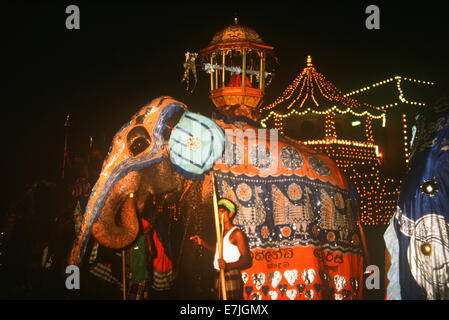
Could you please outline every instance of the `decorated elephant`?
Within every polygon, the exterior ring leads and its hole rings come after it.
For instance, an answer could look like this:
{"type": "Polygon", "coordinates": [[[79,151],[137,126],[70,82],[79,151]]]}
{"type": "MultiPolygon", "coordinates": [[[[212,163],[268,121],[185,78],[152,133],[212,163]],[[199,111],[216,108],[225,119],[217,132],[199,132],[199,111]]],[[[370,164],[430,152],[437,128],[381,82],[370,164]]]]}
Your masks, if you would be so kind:
{"type": "Polygon", "coordinates": [[[213,189],[221,197],[230,198],[237,206],[237,215],[234,222],[247,236],[252,258],[252,267],[242,271],[245,299],[357,299],[362,297],[363,255],[356,217],[349,194],[348,182],[332,160],[300,143],[278,134],[276,130],[266,130],[258,127],[256,123],[242,116],[231,116],[216,112],[211,119],[189,111],[185,105],[169,97],[161,97],[142,108],[118,131],[88,203],[81,232],[70,254],[69,264],[80,264],[91,233],[102,245],[113,248],[123,248],[134,242],[139,232],[139,216],[149,196],[165,194],[166,199],[177,204],[183,227],[178,253],[172,257],[175,278],[175,289],[178,298],[200,299],[208,297],[213,273],[212,256],[188,239],[196,233],[210,243],[214,243],[213,189]]]}
{"type": "Polygon", "coordinates": [[[384,235],[386,245],[387,279],[387,299],[395,300],[402,299],[406,300],[425,299],[449,299],[449,215],[448,211],[449,201],[449,98],[442,98],[431,108],[420,114],[417,123],[409,164],[410,168],[404,179],[401,187],[397,209],[384,235]]]}

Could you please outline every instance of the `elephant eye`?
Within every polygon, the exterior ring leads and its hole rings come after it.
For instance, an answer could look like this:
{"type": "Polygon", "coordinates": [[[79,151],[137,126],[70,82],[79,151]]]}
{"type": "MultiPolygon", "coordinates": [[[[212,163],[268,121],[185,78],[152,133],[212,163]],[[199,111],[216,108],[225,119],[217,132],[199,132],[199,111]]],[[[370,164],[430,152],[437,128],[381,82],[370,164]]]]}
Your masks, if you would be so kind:
{"type": "Polygon", "coordinates": [[[151,138],[145,128],[141,126],[138,126],[134,128],[128,133],[127,140],[128,144],[130,153],[133,155],[131,156],[136,156],[140,154],[146,150],[150,145],[151,142],[151,138]]]}
{"type": "Polygon", "coordinates": [[[163,136],[165,140],[168,140],[170,138],[171,132],[171,128],[175,127],[176,125],[180,120],[180,119],[185,112],[186,111],[182,109],[177,111],[176,111],[170,118],[166,120],[166,124],[167,126],[163,132],[162,133],[163,136]]]}

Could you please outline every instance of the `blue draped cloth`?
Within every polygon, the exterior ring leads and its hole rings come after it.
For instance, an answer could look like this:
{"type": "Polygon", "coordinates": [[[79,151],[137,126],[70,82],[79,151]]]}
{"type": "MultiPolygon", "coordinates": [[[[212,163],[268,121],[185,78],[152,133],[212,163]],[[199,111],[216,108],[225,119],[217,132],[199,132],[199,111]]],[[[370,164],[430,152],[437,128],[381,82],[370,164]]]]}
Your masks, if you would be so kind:
{"type": "Polygon", "coordinates": [[[424,299],[449,299],[449,243],[448,239],[449,219],[449,99],[442,99],[432,109],[421,115],[417,123],[418,128],[416,139],[413,144],[410,161],[410,169],[404,179],[400,192],[397,209],[384,236],[387,249],[391,256],[391,266],[387,275],[390,282],[387,288],[387,299],[399,299],[409,300],[424,299]]]}

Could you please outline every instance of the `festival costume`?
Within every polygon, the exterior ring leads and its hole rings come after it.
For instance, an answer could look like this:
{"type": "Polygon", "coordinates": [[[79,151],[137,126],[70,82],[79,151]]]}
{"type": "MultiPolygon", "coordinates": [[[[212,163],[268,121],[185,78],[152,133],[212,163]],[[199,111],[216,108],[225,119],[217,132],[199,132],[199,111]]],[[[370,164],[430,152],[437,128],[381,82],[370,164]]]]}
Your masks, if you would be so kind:
{"type": "Polygon", "coordinates": [[[390,267],[387,274],[389,282],[386,289],[386,299],[391,300],[449,300],[449,269],[448,265],[449,257],[449,227],[448,200],[449,186],[448,182],[449,172],[449,98],[439,100],[433,108],[421,114],[417,122],[416,140],[412,142],[412,149],[409,162],[410,169],[405,176],[400,191],[396,213],[391,219],[389,226],[384,234],[385,244],[390,256],[390,267]]]}
{"type": "MultiPolygon", "coordinates": [[[[238,269],[230,269],[225,271],[225,283],[227,299],[230,300],[243,300],[243,285],[241,273],[238,269]]],[[[235,226],[229,230],[223,238],[223,258],[226,263],[230,263],[238,261],[240,257],[240,253],[238,247],[230,242],[229,238],[232,233],[237,227],[235,226]]],[[[221,299],[221,293],[220,270],[218,264],[218,246],[215,253],[214,262],[214,267],[216,271],[216,275],[215,288],[218,298],[221,299]]]]}

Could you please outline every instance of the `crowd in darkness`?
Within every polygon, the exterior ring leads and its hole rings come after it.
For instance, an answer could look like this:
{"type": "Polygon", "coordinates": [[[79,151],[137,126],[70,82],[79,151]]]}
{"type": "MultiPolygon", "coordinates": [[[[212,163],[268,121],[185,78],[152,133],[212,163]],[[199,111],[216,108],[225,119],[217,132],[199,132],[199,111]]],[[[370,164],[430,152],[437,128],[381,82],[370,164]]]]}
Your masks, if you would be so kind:
{"type": "MultiPolygon", "coordinates": [[[[82,277],[80,277],[82,290],[68,291],[65,285],[66,276],[67,259],[76,236],[75,226],[76,220],[74,214],[77,204],[82,201],[87,202],[88,196],[100,173],[103,160],[103,156],[101,151],[93,149],[86,158],[78,157],[68,158],[64,178],[61,182],[57,183],[43,179],[25,186],[18,199],[10,205],[0,225],[0,299],[85,299],[94,298],[119,299],[121,295],[119,287],[91,275],[81,268],[82,277]]],[[[97,259],[106,261],[119,276],[121,270],[120,258],[111,250],[102,249],[97,259]]]]}

